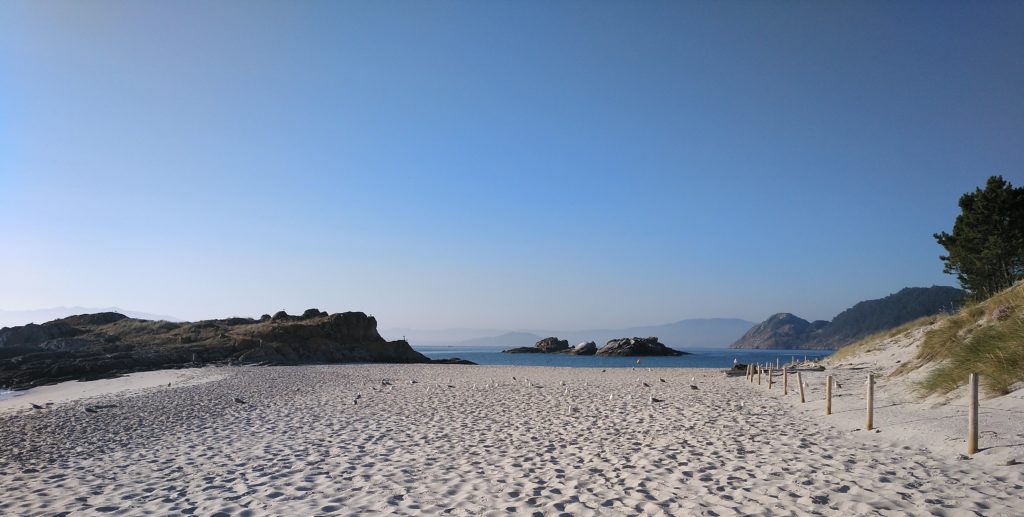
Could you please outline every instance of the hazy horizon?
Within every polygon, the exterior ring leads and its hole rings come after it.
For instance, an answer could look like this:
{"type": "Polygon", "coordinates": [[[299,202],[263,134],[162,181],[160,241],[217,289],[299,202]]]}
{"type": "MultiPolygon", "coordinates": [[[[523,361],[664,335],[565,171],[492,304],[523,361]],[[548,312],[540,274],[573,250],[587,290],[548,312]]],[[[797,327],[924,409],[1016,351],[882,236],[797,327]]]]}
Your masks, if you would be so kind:
{"type": "Polygon", "coordinates": [[[302,310],[361,311],[374,315],[382,328],[588,329],[654,325],[692,318],[732,317],[757,322],[778,311],[826,321],[860,300],[880,298],[909,286],[957,285],[943,270],[933,233],[951,229],[959,196],[998,174],[1017,185],[1024,183],[1024,4],[1011,2],[791,3],[279,3],[275,2],[155,3],[7,2],[0,13],[0,230],[6,250],[0,257],[0,308],[11,310],[62,306],[123,307],[190,320],[302,310]]]}

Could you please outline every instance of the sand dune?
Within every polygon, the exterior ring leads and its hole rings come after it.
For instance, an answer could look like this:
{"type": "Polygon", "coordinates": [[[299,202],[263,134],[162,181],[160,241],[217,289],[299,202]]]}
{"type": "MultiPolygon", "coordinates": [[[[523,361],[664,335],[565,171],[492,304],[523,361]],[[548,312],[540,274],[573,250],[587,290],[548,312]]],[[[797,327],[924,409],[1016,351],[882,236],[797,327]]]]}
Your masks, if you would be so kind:
{"type": "Polygon", "coordinates": [[[795,406],[794,400],[710,370],[590,369],[416,365],[343,365],[325,366],[207,369],[210,381],[67,401],[45,410],[22,409],[0,415],[0,485],[5,488],[0,514],[41,515],[63,512],[99,514],[292,515],[342,514],[521,515],[1015,515],[1024,498],[1024,476],[1020,465],[1002,466],[958,459],[953,454],[910,444],[884,446],[795,406]],[[693,376],[699,389],[689,388],[693,376]]]}

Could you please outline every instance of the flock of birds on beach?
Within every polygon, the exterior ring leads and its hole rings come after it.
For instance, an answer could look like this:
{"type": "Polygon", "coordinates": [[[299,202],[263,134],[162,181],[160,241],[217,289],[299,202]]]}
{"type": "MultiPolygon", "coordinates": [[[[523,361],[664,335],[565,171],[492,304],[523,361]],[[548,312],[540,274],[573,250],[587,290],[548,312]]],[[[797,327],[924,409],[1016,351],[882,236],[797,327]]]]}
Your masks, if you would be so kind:
{"type": "MultiPolygon", "coordinates": [[[[654,397],[654,386],[639,376],[636,378],[637,386],[651,390],[648,394],[648,403],[653,404],[665,402],[665,399],[654,397]]],[[[427,394],[431,393],[433,388],[440,390],[452,389],[457,388],[453,378],[448,378],[446,383],[435,383],[434,387],[427,387],[427,394]]],[[[373,391],[391,392],[394,388],[394,383],[389,379],[384,378],[379,382],[380,387],[372,386],[373,391]]],[[[88,405],[84,408],[85,412],[94,414],[104,409],[116,408],[116,405],[110,404],[106,405],[88,405]]],[[[519,380],[516,376],[511,376],[512,383],[519,383],[532,388],[542,388],[543,386],[528,379],[519,380]]],[[[35,403],[30,403],[31,409],[36,410],[43,410],[54,404],[48,401],[45,406],[35,403]]],[[[570,397],[570,389],[565,380],[560,380],[559,385],[564,388],[563,396],[570,397]]],[[[499,382],[492,378],[483,388],[490,389],[500,386],[499,382]]],[[[363,397],[362,392],[358,392],[352,398],[351,403],[356,406],[363,397]]],[[[691,377],[689,386],[691,390],[699,390],[695,377],[691,377]]],[[[233,402],[240,405],[248,404],[248,401],[235,395],[233,402]]],[[[578,413],[578,407],[570,403],[567,411],[571,414],[578,413]]],[[[413,385],[418,384],[418,380],[410,379],[408,384],[413,385]]],[[[614,401],[615,394],[608,394],[608,401],[614,401]]],[[[665,378],[659,377],[658,382],[663,383],[669,383],[665,378]]],[[[633,394],[627,394],[625,400],[633,400],[633,394]]],[[[584,381],[583,388],[589,387],[589,383],[584,381]]],[[[478,389],[478,385],[474,383],[472,389],[478,389]]],[[[648,372],[653,371],[649,367],[648,372]]],[[[603,368],[601,372],[607,372],[603,368]]],[[[168,387],[172,386],[168,382],[168,387]]]]}
{"type": "MultiPolygon", "coordinates": [[[[652,390],[648,395],[648,403],[653,404],[665,402],[665,400],[654,396],[652,385],[640,377],[636,377],[638,386],[652,390]]],[[[446,383],[437,383],[433,386],[427,388],[426,393],[430,394],[435,389],[441,391],[453,389],[457,387],[453,378],[449,377],[446,383]]],[[[374,391],[391,392],[394,388],[394,384],[389,378],[380,380],[379,387],[374,386],[370,389],[374,391]]],[[[543,388],[543,386],[525,378],[521,380],[515,376],[511,376],[511,381],[532,388],[543,388]]],[[[565,380],[559,380],[559,386],[564,387],[563,396],[569,397],[571,392],[565,380]]],[[[483,387],[487,389],[496,388],[502,384],[492,378],[483,387]]],[[[351,401],[351,405],[358,405],[363,396],[361,392],[356,392],[351,401]]],[[[691,377],[689,386],[691,390],[699,390],[695,377],[691,377]]],[[[578,412],[578,407],[569,403],[568,414],[574,414],[578,412]]],[[[417,380],[411,379],[407,382],[411,385],[419,384],[417,380]]],[[[658,382],[663,383],[669,383],[665,378],[659,377],[658,382]]],[[[614,401],[614,394],[608,394],[608,401],[614,401]]],[[[625,400],[632,400],[632,394],[626,394],[625,400]]],[[[583,388],[589,387],[589,383],[584,381],[583,388]]],[[[235,401],[239,403],[246,403],[236,397],[235,401]]],[[[471,388],[478,389],[478,385],[474,383],[471,388]]],[[[654,371],[648,367],[648,372],[654,371]]],[[[601,372],[607,372],[603,368],[601,372]]]]}

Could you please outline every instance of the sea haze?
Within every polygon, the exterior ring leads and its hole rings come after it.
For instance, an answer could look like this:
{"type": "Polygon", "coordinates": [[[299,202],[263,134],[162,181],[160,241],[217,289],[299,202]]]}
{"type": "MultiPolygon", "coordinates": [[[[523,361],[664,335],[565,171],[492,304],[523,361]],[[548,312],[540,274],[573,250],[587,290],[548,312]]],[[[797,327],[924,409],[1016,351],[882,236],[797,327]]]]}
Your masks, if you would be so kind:
{"type": "Polygon", "coordinates": [[[715,348],[693,349],[689,355],[677,356],[637,357],[602,356],[578,356],[566,354],[529,353],[521,354],[502,353],[500,347],[417,346],[416,350],[433,359],[440,358],[458,357],[483,365],[553,366],[558,367],[602,368],[616,368],[635,367],[639,358],[641,367],[664,368],[730,368],[735,360],[740,363],[785,363],[793,360],[816,359],[829,355],[832,351],[828,350],[760,350],[715,348]]]}
{"type": "Polygon", "coordinates": [[[505,331],[493,329],[475,329],[421,330],[406,328],[381,329],[381,334],[388,339],[406,339],[414,346],[436,346],[447,345],[467,347],[501,347],[508,348],[533,345],[542,338],[552,336],[567,340],[572,345],[587,341],[594,341],[600,346],[611,339],[636,336],[641,337],[655,336],[667,346],[679,348],[716,348],[725,347],[734,342],[755,326],[755,322],[734,318],[701,318],[682,320],[669,324],[583,330],[543,330],[529,329],[517,331],[505,331]]]}

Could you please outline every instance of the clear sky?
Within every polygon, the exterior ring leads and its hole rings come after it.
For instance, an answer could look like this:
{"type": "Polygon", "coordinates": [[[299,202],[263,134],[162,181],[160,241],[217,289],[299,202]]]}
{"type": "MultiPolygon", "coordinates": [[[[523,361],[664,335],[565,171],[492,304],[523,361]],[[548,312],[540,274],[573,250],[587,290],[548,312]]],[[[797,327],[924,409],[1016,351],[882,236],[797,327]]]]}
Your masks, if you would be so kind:
{"type": "Polygon", "coordinates": [[[1024,2],[462,2],[440,1],[308,2],[65,2],[7,1],[0,9],[0,309],[27,309],[62,305],[117,306],[188,319],[260,314],[285,309],[363,310],[388,327],[582,328],[653,324],[695,317],[763,318],[785,310],[809,319],[828,319],[859,300],[881,297],[906,286],[955,285],[942,270],[932,233],[952,228],[958,196],[997,174],[1024,185],[1024,2]]]}

